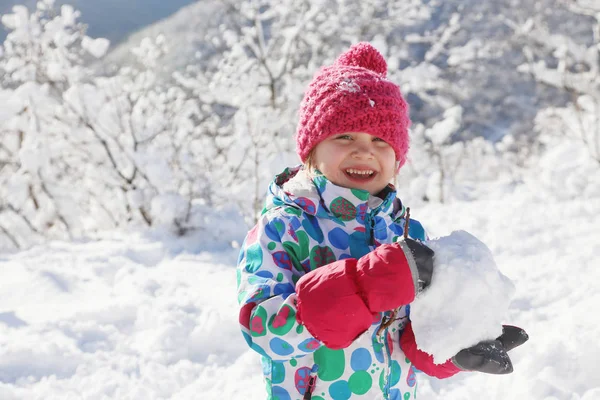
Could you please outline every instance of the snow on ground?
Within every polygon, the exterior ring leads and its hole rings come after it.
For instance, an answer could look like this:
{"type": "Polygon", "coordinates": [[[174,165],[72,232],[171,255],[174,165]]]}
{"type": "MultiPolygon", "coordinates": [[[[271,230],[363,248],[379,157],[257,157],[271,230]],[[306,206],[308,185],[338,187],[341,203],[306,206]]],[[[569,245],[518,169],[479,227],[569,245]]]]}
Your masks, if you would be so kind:
{"type": "MultiPolygon", "coordinates": [[[[105,240],[73,243],[54,242],[14,254],[0,254],[0,400],[25,399],[265,399],[258,357],[248,349],[237,327],[235,263],[238,255],[236,249],[207,249],[197,237],[197,245],[139,235],[113,235],[105,240]]],[[[530,333],[530,342],[510,352],[516,371],[507,377],[467,373],[442,381],[419,375],[419,399],[575,399],[600,400],[600,325],[595,306],[600,303],[600,222],[600,201],[532,202],[529,195],[509,195],[501,200],[428,206],[411,210],[414,217],[422,221],[432,236],[441,236],[459,228],[469,231],[489,246],[500,269],[517,285],[507,322],[521,326],[530,333]]]]}

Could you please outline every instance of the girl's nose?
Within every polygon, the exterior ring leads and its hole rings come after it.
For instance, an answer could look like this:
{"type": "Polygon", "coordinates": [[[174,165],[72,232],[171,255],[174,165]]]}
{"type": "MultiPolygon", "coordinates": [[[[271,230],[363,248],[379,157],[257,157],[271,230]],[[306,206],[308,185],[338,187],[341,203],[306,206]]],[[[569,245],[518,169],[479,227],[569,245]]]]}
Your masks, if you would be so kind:
{"type": "Polygon", "coordinates": [[[356,143],[355,147],[352,153],[352,157],[359,159],[371,159],[374,157],[371,143],[364,143],[358,142],[360,143],[356,143]]]}

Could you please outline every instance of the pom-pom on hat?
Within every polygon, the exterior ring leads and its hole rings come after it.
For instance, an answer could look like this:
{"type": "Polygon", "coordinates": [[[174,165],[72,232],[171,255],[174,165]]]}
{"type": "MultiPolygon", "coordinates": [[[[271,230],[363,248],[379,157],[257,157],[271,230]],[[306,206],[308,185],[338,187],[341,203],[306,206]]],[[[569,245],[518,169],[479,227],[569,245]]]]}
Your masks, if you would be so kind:
{"type": "Polygon", "coordinates": [[[363,132],[379,137],[391,145],[401,166],[405,163],[409,144],[408,130],[410,123],[408,105],[402,96],[398,86],[386,79],[387,71],[387,63],[381,54],[369,43],[362,42],[352,46],[349,50],[340,55],[333,65],[324,67],[316,74],[307,89],[299,111],[299,121],[296,132],[297,152],[304,163],[311,150],[320,142],[333,135],[349,132],[363,132]]]}

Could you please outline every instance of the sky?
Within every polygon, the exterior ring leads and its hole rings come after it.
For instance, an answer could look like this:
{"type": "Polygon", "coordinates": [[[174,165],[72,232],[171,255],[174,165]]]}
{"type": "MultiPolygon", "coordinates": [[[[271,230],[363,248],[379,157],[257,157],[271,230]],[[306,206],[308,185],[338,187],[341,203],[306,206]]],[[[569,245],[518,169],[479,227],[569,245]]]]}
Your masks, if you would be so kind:
{"type": "MultiPolygon", "coordinates": [[[[123,40],[130,34],[146,26],[169,16],[184,6],[194,2],[194,0],[81,0],[57,0],[55,5],[70,4],[82,13],[80,21],[88,25],[88,35],[95,38],[102,37],[109,39],[113,45],[123,40]]],[[[35,6],[37,0],[0,0],[0,15],[10,12],[13,6],[19,4],[26,5],[31,11],[35,6]]],[[[3,28],[0,32],[0,42],[5,39],[7,33],[3,28]]]]}

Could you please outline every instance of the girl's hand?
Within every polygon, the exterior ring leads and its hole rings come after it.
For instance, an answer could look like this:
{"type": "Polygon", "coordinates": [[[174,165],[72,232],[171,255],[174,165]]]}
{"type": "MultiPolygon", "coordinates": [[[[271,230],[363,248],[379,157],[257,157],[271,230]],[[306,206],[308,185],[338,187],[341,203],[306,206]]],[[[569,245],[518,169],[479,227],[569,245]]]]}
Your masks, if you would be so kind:
{"type": "Polygon", "coordinates": [[[452,358],[452,362],[460,369],[468,371],[475,371],[493,374],[507,374],[513,371],[512,363],[507,352],[525,343],[528,339],[528,335],[523,329],[513,326],[503,325],[503,334],[495,340],[491,341],[483,341],[474,346],[460,351],[457,355],[452,358]]]}

